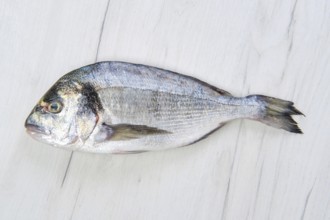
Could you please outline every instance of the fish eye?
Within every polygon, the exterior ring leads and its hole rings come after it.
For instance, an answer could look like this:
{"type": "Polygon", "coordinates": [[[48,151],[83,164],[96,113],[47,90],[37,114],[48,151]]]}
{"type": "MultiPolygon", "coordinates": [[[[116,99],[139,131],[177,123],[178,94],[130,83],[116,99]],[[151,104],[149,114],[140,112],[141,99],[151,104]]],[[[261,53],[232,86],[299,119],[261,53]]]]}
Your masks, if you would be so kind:
{"type": "Polygon", "coordinates": [[[59,113],[61,111],[63,106],[62,103],[58,102],[59,101],[55,101],[51,103],[50,103],[47,108],[48,111],[52,113],[59,113]]]}

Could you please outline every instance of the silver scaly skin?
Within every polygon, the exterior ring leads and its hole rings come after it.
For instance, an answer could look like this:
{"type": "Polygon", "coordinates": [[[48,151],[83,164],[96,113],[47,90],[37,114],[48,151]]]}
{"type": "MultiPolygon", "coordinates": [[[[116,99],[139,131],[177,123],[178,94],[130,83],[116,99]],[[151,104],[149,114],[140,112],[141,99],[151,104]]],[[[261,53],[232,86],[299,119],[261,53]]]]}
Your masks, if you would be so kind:
{"type": "Polygon", "coordinates": [[[101,62],[74,70],[60,78],[40,100],[27,119],[25,125],[29,134],[37,140],[56,146],[74,150],[102,153],[127,153],[160,150],[188,145],[198,141],[219,128],[230,120],[241,118],[247,118],[260,121],[271,126],[284,129],[296,133],[302,133],[291,116],[303,114],[295,108],[291,102],[261,95],[254,95],[241,98],[234,97],[227,92],[194,78],[158,68],[143,65],[120,62],[101,62]]]}

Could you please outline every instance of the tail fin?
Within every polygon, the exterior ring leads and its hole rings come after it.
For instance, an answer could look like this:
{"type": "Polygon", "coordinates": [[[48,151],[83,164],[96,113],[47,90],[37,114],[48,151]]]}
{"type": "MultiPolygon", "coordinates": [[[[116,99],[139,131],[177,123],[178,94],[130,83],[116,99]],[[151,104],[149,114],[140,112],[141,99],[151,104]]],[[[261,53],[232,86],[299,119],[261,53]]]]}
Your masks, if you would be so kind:
{"type": "Polygon", "coordinates": [[[299,127],[297,123],[291,116],[294,115],[303,115],[303,113],[296,109],[293,102],[288,101],[266,96],[260,95],[247,96],[254,99],[262,105],[261,115],[256,119],[270,126],[286,130],[287,131],[295,133],[303,133],[299,127]]]}

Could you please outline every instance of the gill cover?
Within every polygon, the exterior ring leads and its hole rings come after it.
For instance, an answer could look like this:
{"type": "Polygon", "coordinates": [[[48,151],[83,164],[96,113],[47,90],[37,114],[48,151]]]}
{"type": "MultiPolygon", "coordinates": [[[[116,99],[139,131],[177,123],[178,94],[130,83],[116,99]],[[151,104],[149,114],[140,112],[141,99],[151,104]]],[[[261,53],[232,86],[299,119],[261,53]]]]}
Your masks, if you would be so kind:
{"type": "Polygon", "coordinates": [[[99,113],[103,111],[103,108],[101,102],[97,93],[93,86],[89,84],[81,84],[75,83],[80,92],[81,95],[78,100],[78,110],[76,114],[75,120],[75,124],[77,131],[77,135],[82,142],[85,142],[89,137],[91,135],[97,124],[99,119],[99,113]]]}

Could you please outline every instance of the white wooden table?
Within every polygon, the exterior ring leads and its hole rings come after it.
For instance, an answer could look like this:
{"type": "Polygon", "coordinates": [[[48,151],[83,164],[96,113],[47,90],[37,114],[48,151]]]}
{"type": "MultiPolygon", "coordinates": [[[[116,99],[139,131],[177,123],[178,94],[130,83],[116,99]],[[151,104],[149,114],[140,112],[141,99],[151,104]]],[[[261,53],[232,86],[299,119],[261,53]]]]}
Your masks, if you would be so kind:
{"type": "Polygon", "coordinates": [[[330,219],[330,0],[236,0],[232,1],[220,0],[101,0],[97,1],[77,0],[0,0],[0,65],[1,69],[0,88],[0,219],[156,219],[234,219],[312,219],[330,219]],[[294,101],[307,117],[296,118],[305,134],[297,135],[271,128],[256,122],[238,120],[227,125],[208,138],[192,146],[168,151],[130,155],[100,155],[83,153],[61,150],[36,142],[27,135],[23,125],[25,119],[36,102],[59,77],[72,70],[91,63],[105,60],[119,60],[152,65],[194,76],[239,96],[258,93],[294,101]]]}

